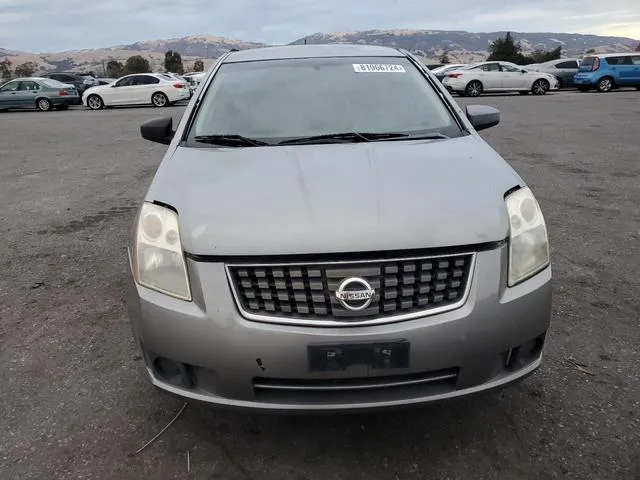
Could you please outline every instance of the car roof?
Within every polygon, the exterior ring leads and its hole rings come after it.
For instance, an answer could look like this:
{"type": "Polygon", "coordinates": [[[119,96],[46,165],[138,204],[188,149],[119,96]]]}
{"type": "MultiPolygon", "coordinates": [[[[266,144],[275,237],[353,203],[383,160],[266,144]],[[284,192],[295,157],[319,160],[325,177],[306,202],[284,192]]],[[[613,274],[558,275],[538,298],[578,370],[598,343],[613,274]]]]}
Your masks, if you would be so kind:
{"type": "Polygon", "coordinates": [[[8,82],[4,82],[7,83],[10,81],[35,81],[48,80],[52,80],[47,78],[41,77],[19,77],[6,81],[8,82]]]}
{"type": "Polygon", "coordinates": [[[636,52],[632,52],[628,53],[614,53],[594,54],[589,54],[584,56],[593,56],[602,58],[617,57],[635,56],[640,55],[640,53],[636,52]]]}
{"type": "Polygon", "coordinates": [[[223,61],[223,63],[232,63],[284,59],[307,58],[346,57],[363,57],[367,56],[386,57],[403,57],[407,56],[395,48],[376,46],[344,44],[324,44],[320,45],[298,45],[267,47],[244,50],[236,52],[231,52],[223,61]]]}

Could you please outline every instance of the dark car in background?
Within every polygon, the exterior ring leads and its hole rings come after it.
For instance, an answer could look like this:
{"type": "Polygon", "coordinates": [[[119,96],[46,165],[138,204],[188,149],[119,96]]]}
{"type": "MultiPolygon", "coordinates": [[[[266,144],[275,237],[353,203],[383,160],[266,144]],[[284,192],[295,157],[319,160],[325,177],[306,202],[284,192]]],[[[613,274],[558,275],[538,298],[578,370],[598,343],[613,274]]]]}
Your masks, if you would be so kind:
{"type": "Polygon", "coordinates": [[[580,61],[576,59],[568,59],[559,59],[539,64],[525,66],[525,69],[547,73],[554,75],[560,82],[559,88],[566,88],[574,86],[574,77],[578,70],[580,65],[580,61]]]}
{"type": "Polygon", "coordinates": [[[84,75],[67,72],[56,72],[54,73],[47,73],[42,75],[42,77],[52,79],[66,84],[73,85],[81,96],[86,89],[99,85],[99,82],[93,77],[89,75],[84,75]]]}

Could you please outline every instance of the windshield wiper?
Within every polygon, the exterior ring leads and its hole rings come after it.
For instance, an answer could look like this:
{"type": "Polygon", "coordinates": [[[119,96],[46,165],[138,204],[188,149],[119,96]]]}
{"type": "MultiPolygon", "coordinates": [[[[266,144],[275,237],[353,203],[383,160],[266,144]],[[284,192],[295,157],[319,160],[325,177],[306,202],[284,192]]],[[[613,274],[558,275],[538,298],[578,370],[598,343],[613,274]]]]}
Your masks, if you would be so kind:
{"type": "Polygon", "coordinates": [[[300,137],[282,141],[277,144],[280,145],[308,144],[319,143],[325,143],[326,140],[339,142],[352,143],[370,142],[372,141],[408,137],[408,134],[398,133],[370,133],[346,132],[344,133],[327,134],[305,137],[300,137]]]}
{"type": "Polygon", "coordinates": [[[266,142],[260,140],[233,134],[220,134],[218,135],[200,135],[193,138],[196,142],[212,144],[235,147],[245,147],[268,146],[273,144],[266,142]]]}
{"type": "Polygon", "coordinates": [[[450,137],[446,135],[439,133],[432,133],[430,134],[421,134],[411,135],[407,136],[406,140],[411,140],[432,139],[449,139],[450,137]]]}

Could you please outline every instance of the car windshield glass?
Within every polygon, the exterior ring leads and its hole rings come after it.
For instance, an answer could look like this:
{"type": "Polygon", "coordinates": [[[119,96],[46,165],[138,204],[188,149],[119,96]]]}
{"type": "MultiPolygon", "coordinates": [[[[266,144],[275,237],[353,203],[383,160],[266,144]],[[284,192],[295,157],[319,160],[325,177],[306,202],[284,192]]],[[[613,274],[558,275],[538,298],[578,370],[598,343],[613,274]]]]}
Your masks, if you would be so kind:
{"type": "Polygon", "coordinates": [[[71,85],[63,83],[56,80],[50,79],[42,79],[44,80],[39,80],[39,82],[47,87],[52,88],[67,88],[71,85]]]}
{"type": "Polygon", "coordinates": [[[354,132],[422,134],[427,133],[442,133],[449,137],[462,135],[460,130],[438,94],[420,72],[408,59],[391,57],[371,58],[346,58],[342,57],[277,60],[222,64],[206,94],[188,138],[216,135],[234,135],[266,141],[271,144],[287,139],[354,132]]]}

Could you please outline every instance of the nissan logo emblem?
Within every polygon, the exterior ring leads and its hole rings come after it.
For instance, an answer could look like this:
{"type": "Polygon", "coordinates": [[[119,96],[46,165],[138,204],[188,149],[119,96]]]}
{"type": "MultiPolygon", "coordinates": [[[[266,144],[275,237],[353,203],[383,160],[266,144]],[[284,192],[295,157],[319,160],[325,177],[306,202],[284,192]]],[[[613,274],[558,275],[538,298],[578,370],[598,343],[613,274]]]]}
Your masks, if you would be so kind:
{"type": "Polygon", "coordinates": [[[372,303],[375,293],[375,291],[367,281],[361,278],[353,277],[345,280],[340,284],[335,294],[340,304],[345,308],[351,311],[360,311],[365,309],[372,303]]]}

